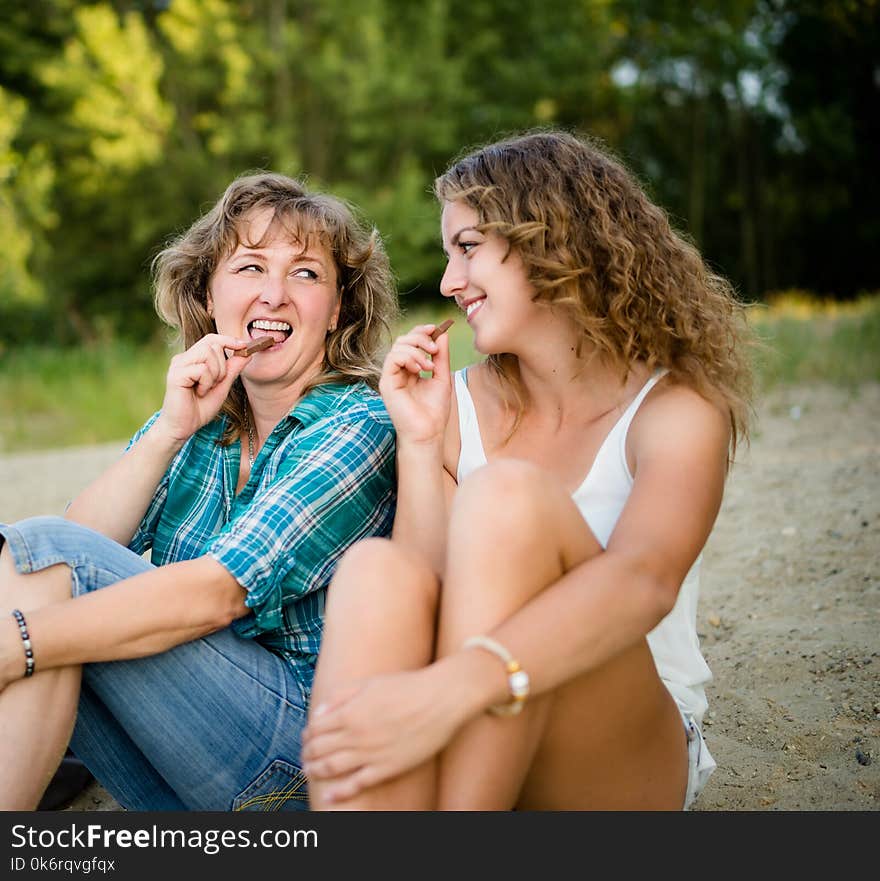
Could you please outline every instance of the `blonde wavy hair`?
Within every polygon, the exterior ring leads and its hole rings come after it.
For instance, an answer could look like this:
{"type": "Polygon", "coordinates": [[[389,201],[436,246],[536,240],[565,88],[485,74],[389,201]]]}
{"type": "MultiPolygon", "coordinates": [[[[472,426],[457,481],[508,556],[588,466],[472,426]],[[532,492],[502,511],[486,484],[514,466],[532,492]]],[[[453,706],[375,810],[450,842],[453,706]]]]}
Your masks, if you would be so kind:
{"type": "MultiPolygon", "coordinates": [[[[377,390],[383,352],[391,338],[391,330],[398,317],[398,299],[391,268],[377,230],[362,223],[348,204],[333,196],[308,191],[302,182],[279,174],[260,173],[236,177],[213,208],[158,254],[153,262],[156,310],[162,319],[177,330],[185,349],[216,328],[206,306],[209,282],[220,261],[233,252],[241,240],[243,221],[254,212],[269,208],[275,213],[262,239],[273,236],[279,225],[306,249],[313,238],[323,245],[334,259],[342,305],[337,326],[327,337],[322,373],[307,386],[304,393],[321,384],[365,382],[377,390]]],[[[231,443],[247,426],[247,398],[242,382],[237,378],[221,410],[228,420],[222,443],[231,443]]],[[[264,242],[248,243],[260,247],[264,242]]]]}
{"type": "MultiPolygon", "coordinates": [[[[435,194],[440,202],[462,200],[479,214],[479,232],[497,232],[520,255],[538,300],[567,310],[588,341],[626,378],[634,362],[668,369],[672,380],[686,385],[728,409],[731,428],[731,459],[739,439],[747,438],[751,411],[752,377],[748,353],[752,340],[743,307],[729,282],[709,269],[696,248],[672,228],[667,213],[651,202],[629,171],[596,141],[560,131],[534,131],[487,145],[465,155],[434,181],[435,194]]],[[[517,425],[525,402],[514,355],[489,355],[488,363],[512,394],[517,425]]]]}

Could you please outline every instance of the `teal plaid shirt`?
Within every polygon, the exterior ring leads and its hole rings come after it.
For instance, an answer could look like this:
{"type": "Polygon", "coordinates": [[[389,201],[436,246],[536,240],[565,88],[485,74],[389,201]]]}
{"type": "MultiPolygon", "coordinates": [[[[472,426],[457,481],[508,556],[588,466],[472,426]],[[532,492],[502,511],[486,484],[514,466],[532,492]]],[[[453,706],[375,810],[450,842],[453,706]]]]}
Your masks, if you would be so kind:
{"type": "MultiPolygon", "coordinates": [[[[379,395],[361,383],[351,385],[321,385],[313,390],[278,424],[259,452],[246,486],[235,496],[241,451],[240,441],[225,447],[219,444],[226,423],[225,416],[214,420],[191,437],[172,461],[129,547],[139,555],[152,548],[151,561],[157,566],[208,555],[224,566],[248,593],[245,601],[252,613],[232,623],[239,637],[254,638],[269,649],[312,672],[320,644],[326,590],[341,555],[353,543],[367,536],[390,534],[395,506],[395,442],[393,426],[379,395]]],[[[132,445],[159,416],[157,412],[133,438],[132,445]]]]}

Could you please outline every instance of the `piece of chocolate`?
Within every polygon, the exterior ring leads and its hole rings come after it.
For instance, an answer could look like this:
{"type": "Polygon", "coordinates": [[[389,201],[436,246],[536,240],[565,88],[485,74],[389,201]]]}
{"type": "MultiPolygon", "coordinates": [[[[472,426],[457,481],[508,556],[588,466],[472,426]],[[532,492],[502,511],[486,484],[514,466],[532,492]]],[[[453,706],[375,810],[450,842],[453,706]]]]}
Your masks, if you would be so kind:
{"type": "Polygon", "coordinates": [[[454,324],[454,320],[450,319],[446,319],[439,325],[435,329],[430,335],[432,340],[436,341],[444,333],[454,324]]]}
{"type": "Polygon", "coordinates": [[[244,350],[240,350],[237,354],[247,355],[248,356],[268,348],[275,344],[275,339],[271,336],[263,336],[250,343],[244,350]]]}

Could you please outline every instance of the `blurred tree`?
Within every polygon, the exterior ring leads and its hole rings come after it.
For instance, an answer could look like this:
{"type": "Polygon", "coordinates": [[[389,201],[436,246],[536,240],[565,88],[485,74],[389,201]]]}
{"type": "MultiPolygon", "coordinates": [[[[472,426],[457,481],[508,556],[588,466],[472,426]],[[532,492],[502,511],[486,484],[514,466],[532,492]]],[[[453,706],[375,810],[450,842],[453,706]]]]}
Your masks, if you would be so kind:
{"type": "Polygon", "coordinates": [[[774,23],[759,0],[708,0],[692,6],[665,0],[622,0],[617,5],[625,35],[614,72],[626,98],[625,127],[619,145],[627,158],[647,179],[655,195],[716,266],[740,283],[748,297],[757,298],[767,283],[765,251],[771,248],[766,238],[764,162],[760,160],[780,126],[777,96],[781,75],[773,59],[770,29],[774,23]]]}
{"type": "Polygon", "coordinates": [[[458,128],[464,144],[488,140],[500,134],[543,125],[587,128],[598,136],[613,139],[618,132],[609,112],[615,103],[614,88],[608,72],[622,33],[615,26],[615,4],[606,0],[545,0],[541,3],[522,3],[517,0],[448,0],[449,53],[463,61],[470,100],[458,128]]]}
{"type": "Polygon", "coordinates": [[[79,6],[73,13],[74,31],[65,41],[62,51],[38,66],[39,81],[48,91],[47,101],[55,112],[55,130],[51,145],[56,168],[55,203],[64,220],[51,240],[54,258],[45,277],[58,309],[53,315],[69,320],[68,332],[89,340],[105,326],[108,331],[119,325],[134,336],[149,332],[156,322],[147,319],[151,302],[148,282],[143,279],[145,250],[154,242],[163,217],[149,210],[150,174],[160,164],[175,113],[159,92],[163,62],[140,13],[133,11],[121,15],[107,3],[79,6]]]}
{"type": "Polygon", "coordinates": [[[264,13],[272,32],[264,62],[273,103],[266,135],[281,169],[306,173],[313,182],[355,202],[382,232],[404,291],[438,275],[437,214],[430,188],[436,168],[442,165],[458,144],[456,125],[466,106],[461,63],[450,56],[447,45],[450,16],[447,2],[432,0],[418,5],[402,0],[265,0],[264,13]]]}
{"type": "Polygon", "coordinates": [[[0,233],[4,238],[0,309],[0,337],[53,330],[56,340],[98,339],[105,330],[141,338],[156,332],[148,274],[149,261],[169,235],[184,228],[215,199],[233,176],[259,167],[307,177],[313,185],[347,197],[382,231],[404,293],[433,298],[443,266],[431,180],[463,149],[522,129],[549,124],[596,134],[617,150],[709,258],[751,298],[783,285],[847,294],[879,284],[870,256],[878,234],[876,159],[878,152],[878,0],[705,0],[691,5],[665,0],[424,0],[116,0],[0,0],[0,233]]]}
{"type": "Polygon", "coordinates": [[[779,183],[780,211],[786,235],[779,248],[780,285],[813,288],[830,295],[851,295],[880,288],[880,270],[872,258],[880,241],[880,176],[877,172],[880,140],[880,4],[877,0],[775,0],[770,6],[783,27],[777,55],[788,76],[781,92],[791,118],[778,148],[782,170],[779,183]]]}
{"type": "Polygon", "coordinates": [[[57,217],[50,207],[49,196],[53,180],[53,169],[42,146],[34,145],[21,154],[13,144],[26,113],[26,101],[0,87],[0,239],[3,243],[0,253],[0,303],[11,310],[39,306],[44,300],[44,287],[35,267],[45,255],[45,232],[56,224],[57,217]]]}
{"type": "Polygon", "coordinates": [[[47,332],[44,320],[47,305],[45,275],[51,253],[47,234],[59,225],[59,216],[54,205],[55,166],[44,136],[51,128],[51,116],[40,111],[44,90],[34,74],[35,67],[59,51],[64,39],[70,32],[70,14],[73,0],[36,0],[28,4],[7,0],[0,0],[0,167],[0,303],[0,346],[3,340],[19,342],[47,332]]]}

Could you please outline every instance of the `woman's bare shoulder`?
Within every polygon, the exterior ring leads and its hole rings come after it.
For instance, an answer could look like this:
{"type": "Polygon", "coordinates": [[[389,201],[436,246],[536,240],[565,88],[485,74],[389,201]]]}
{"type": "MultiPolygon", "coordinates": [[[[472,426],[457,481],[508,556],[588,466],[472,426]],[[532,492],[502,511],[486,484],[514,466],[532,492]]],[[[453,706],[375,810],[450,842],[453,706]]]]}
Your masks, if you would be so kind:
{"type": "Polygon", "coordinates": [[[667,377],[659,382],[646,397],[633,419],[627,438],[628,446],[636,459],[641,453],[666,449],[696,452],[702,450],[705,455],[715,457],[724,454],[725,460],[731,432],[730,413],[722,401],[705,396],[692,387],[667,377]]]}

